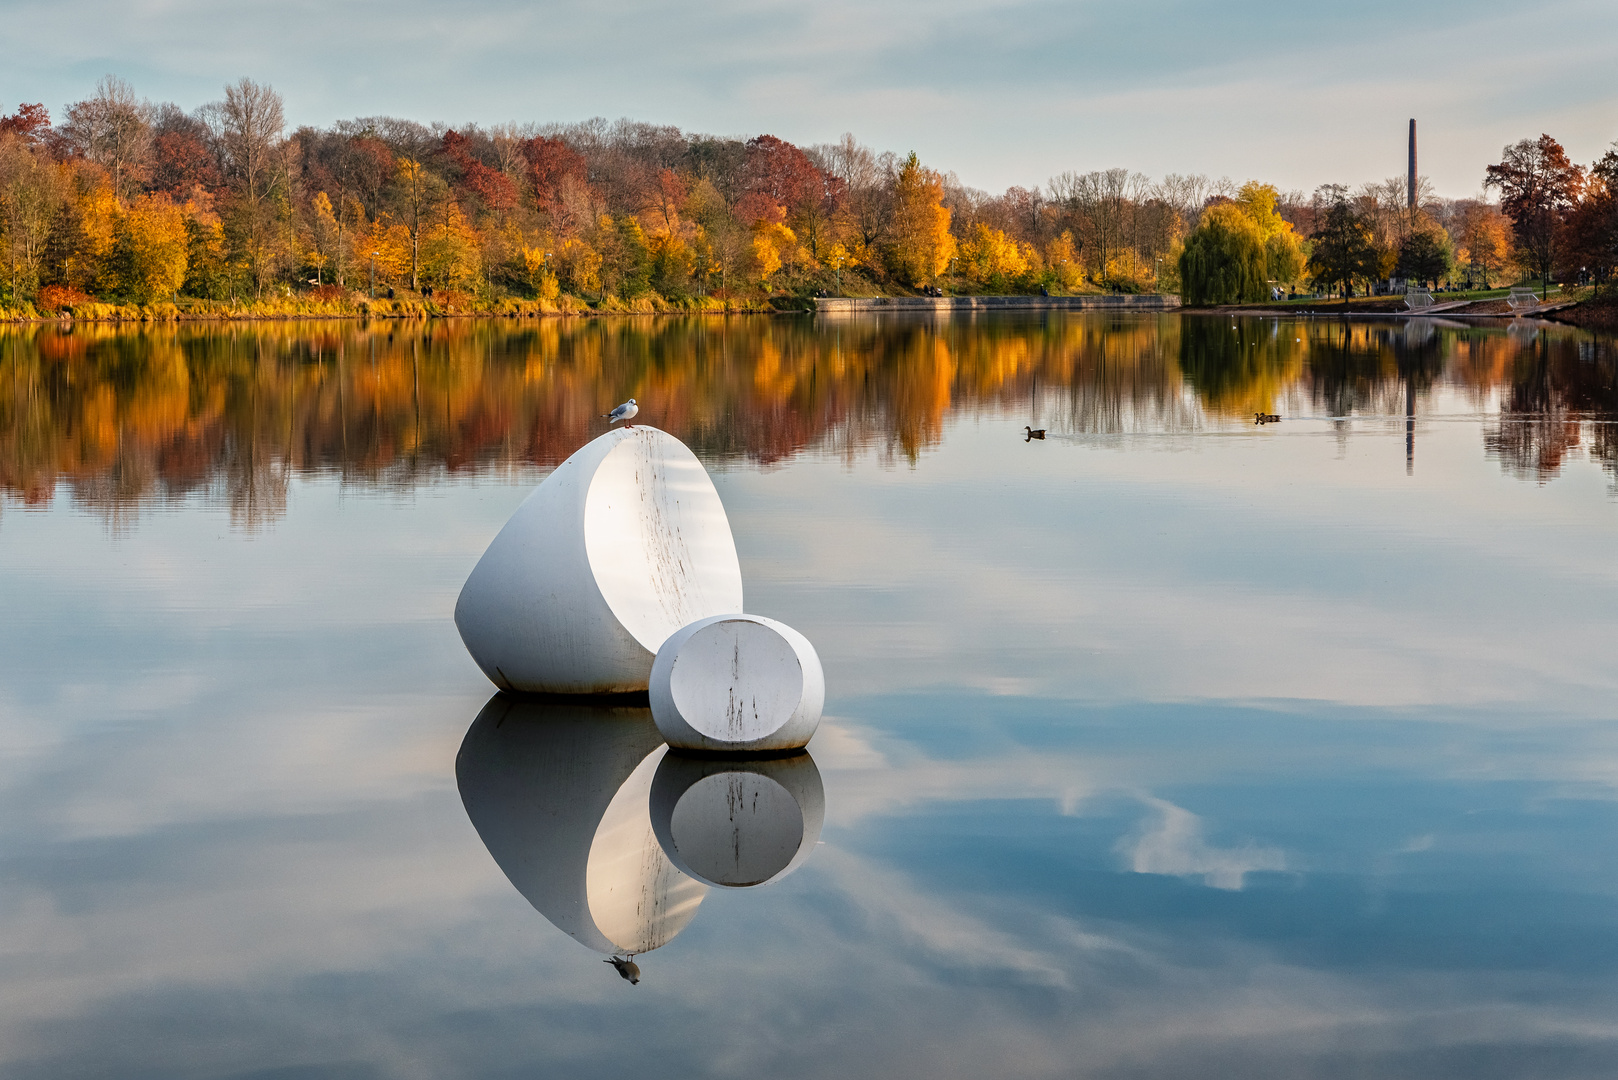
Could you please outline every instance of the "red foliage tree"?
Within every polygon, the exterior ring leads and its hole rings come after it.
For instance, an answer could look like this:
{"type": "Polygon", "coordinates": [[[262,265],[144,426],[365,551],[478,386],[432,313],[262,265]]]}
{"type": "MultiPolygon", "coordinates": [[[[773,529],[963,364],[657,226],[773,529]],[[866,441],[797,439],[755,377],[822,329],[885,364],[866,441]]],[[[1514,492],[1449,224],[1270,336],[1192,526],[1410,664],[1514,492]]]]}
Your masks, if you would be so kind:
{"type": "Polygon", "coordinates": [[[559,191],[564,178],[572,177],[582,184],[586,181],[587,169],[585,158],[562,139],[540,136],[525,140],[521,145],[522,153],[527,165],[528,178],[539,208],[552,214],[560,210],[559,191]]]}
{"type": "Polygon", "coordinates": [[[1548,135],[1542,134],[1538,141],[1525,139],[1504,149],[1502,162],[1486,168],[1485,187],[1499,188],[1501,192],[1501,210],[1513,221],[1513,230],[1520,248],[1540,273],[1548,289],[1548,275],[1556,264],[1565,215],[1579,202],[1585,182],[1583,169],[1569,160],[1563,147],[1548,135]]]}
{"type": "Polygon", "coordinates": [[[154,139],[151,183],[154,190],[170,192],[182,197],[198,186],[210,191],[217,190],[224,182],[214,156],[197,136],[183,132],[167,132],[154,139]]]}
{"type": "Polygon", "coordinates": [[[48,110],[40,103],[33,104],[20,104],[16,112],[10,115],[0,117],[0,135],[9,133],[17,135],[27,142],[34,144],[41,142],[45,132],[49,130],[50,123],[48,110]]]}
{"type": "Polygon", "coordinates": [[[820,199],[824,196],[825,182],[820,172],[801,149],[774,136],[763,135],[747,141],[744,171],[744,191],[736,206],[737,217],[749,224],[762,220],[780,222],[810,199],[820,199]]]}
{"type": "Polygon", "coordinates": [[[509,178],[471,155],[469,138],[451,129],[443,137],[443,151],[460,171],[460,185],[478,198],[489,208],[498,211],[508,211],[516,205],[517,193],[509,178]]]}

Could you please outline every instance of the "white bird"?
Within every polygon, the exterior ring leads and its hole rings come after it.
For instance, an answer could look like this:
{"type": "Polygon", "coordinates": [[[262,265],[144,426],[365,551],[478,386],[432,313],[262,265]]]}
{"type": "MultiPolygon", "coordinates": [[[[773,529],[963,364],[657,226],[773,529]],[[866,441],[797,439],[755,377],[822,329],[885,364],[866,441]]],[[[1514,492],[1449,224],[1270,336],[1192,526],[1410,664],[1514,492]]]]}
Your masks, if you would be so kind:
{"type": "Polygon", "coordinates": [[[625,427],[633,426],[629,423],[638,413],[638,406],[633,398],[615,408],[607,414],[602,414],[603,418],[609,419],[609,424],[617,422],[621,420],[625,422],[625,427]]]}

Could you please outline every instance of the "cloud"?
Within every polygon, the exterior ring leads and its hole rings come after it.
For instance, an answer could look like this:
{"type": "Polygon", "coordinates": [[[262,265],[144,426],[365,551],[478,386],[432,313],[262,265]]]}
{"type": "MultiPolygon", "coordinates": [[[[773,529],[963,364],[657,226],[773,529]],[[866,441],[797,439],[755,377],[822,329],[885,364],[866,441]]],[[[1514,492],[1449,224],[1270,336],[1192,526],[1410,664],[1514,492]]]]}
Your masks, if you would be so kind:
{"type": "Polygon", "coordinates": [[[1208,844],[1203,837],[1202,821],[1197,815],[1164,800],[1150,797],[1147,802],[1157,813],[1156,824],[1137,837],[1119,842],[1117,850],[1126,855],[1130,868],[1136,873],[1201,878],[1209,887],[1240,892],[1247,874],[1260,871],[1281,871],[1287,868],[1285,854],[1277,849],[1259,847],[1250,843],[1239,848],[1217,848],[1208,844]]]}
{"type": "Polygon", "coordinates": [[[10,0],[5,9],[9,38],[26,42],[0,80],[0,101],[44,99],[54,110],[86,93],[107,70],[131,78],[141,92],[195,107],[243,74],[282,88],[294,123],[324,124],[348,116],[383,113],[450,122],[551,121],[622,115],[694,130],[738,134],[773,133],[804,144],[852,130],[884,149],[909,150],[983,188],[1040,183],[1059,171],[1124,165],[1153,174],[1192,171],[1267,178],[1289,188],[1381,178],[1401,170],[1405,121],[1413,111],[1423,120],[1425,167],[1447,194],[1470,194],[1501,145],[1543,129],[1562,133],[1575,157],[1590,161],[1614,134],[1608,119],[1618,98],[1604,77],[1618,16],[1610,4],[1564,0],[1534,9],[1539,25],[1580,26],[1579,35],[1522,35],[1522,7],[1497,0],[1439,0],[1412,19],[1408,5],[1379,3],[1342,9],[1167,0],[1133,5],[1037,0],[796,4],[734,0],[708,5],[698,20],[682,5],[625,0],[596,4],[478,0],[448,8],[418,0],[277,4],[254,0],[233,5],[228,20],[202,0],[118,4],[95,0],[64,6],[37,0],[10,0]]]}

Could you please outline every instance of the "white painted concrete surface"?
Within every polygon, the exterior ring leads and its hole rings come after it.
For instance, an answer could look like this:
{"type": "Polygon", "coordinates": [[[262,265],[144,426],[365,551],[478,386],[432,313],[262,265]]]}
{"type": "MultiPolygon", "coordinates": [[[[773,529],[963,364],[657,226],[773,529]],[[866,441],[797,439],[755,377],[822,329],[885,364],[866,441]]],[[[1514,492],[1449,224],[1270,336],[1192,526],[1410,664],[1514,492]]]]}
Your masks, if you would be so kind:
{"type": "Polygon", "coordinates": [[[825,692],[823,668],[811,643],[800,633],[782,623],[758,615],[715,615],[681,627],[662,644],[652,666],[649,687],[650,704],[657,727],[672,747],[710,751],[776,751],[804,747],[815,732],[822,714],[825,692]]]}
{"type": "Polygon", "coordinates": [[[675,867],[664,853],[649,818],[650,789],[665,749],[645,709],[525,702],[497,694],[484,708],[466,736],[456,761],[458,786],[469,818],[498,865],[515,887],[545,918],[586,946],[603,953],[642,953],[665,945],[694,918],[707,888],[675,867]]]}
{"type": "Polygon", "coordinates": [[[652,825],[668,859],[689,877],[722,888],[746,888],[779,880],[804,862],[816,846],[824,820],[824,788],[817,768],[808,753],[770,759],[706,758],[671,752],[662,758],[652,785],[650,801],[652,825]]]}
{"type": "Polygon", "coordinates": [[[742,611],[742,580],[734,542],[723,506],[703,466],[686,446],[659,429],[639,426],[609,432],[580,449],[546,478],[514,512],[468,577],[455,608],[455,622],[472,657],[497,686],[511,691],[592,694],[646,690],[654,653],[673,632],[697,619],[742,611]]]}

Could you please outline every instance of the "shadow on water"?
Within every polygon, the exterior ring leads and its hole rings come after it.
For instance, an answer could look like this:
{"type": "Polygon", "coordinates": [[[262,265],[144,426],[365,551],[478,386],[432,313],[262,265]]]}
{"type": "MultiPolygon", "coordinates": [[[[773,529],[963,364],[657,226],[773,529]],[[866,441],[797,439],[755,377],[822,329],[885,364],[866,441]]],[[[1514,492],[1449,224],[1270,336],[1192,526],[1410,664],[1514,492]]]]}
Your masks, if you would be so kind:
{"type": "Polygon", "coordinates": [[[668,752],[645,706],[528,700],[497,693],[481,710],[465,737],[455,764],[464,809],[493,858],[518,891],[552,924],[589,948],[609,956],[625,979],[638,982],[640,971],[633,958],[666,945],[694,919],[710,887],[746,888],[778,880],[796,869],[815,849],[824,815],[824,791],[818,770],[808,753],[761,760],[711,759],[668,752]]]}
{"type": "Polygon", "coordinates": [[[643,402],[642,421],[672,432],[711,464],[746,462],[766,467],[804,453],[911,461],[939,443],[951,415],[989,412],[1067,436],[1180,432],[1303,407],[1335,419],[1367,414],[1413,418],[1436,388],[1451,387],[1500,415],[1485,447],[1513,475],[1544,480],[1557,474],[1570,447],[1581,446],[1618,476],[1614,342],[1543,324],[1467,325],[1441,319],[1291,321],[1189,316],[1048,316],[819,322],[806,318],[662,318],[524,323],[459,319],[410,325],[341,323],[203,324],[135,328],[58,325],[0,329],[0,491],[26,505],[46,505],[61,488],[120,528],[148,504],[200,496],[227,508],[238,527],[255,529],[284,515],[289,484],[299,476],[335,476],[345,483],[403,491],[447,475],[555,465],[603,428],[597,414],[629,396],[643,402]]]}

